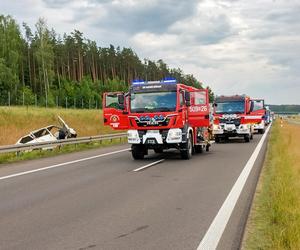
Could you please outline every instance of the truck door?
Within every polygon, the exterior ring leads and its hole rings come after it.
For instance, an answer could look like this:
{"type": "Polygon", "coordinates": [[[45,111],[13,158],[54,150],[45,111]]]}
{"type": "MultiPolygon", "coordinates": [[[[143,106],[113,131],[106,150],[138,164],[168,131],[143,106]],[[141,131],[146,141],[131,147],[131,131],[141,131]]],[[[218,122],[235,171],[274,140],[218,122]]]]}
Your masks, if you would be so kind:
{"type": "Polygon", "coordinates": [[[104,93],[103,96],[103,111],[104,125],[108,125],[117,130],[125,130],[129,129],[129,123],[127,107],[128,107],[128,98],[125,98],[125,100],[124,107],[121,107],[118,102],[118,95],[122,95],[125,93],[119,92],[112,92],[108,93],[104,93]]]}
{"type": "Polygon", "coordinates": [[[248,116],[247,118],[248,122],[253,123],[260,123],[264,117],[265,115],[265,109],[264,100],[262,99],[254,99],[249,102],[251,103],[252,101],[252,110],[250,110],[249,118],[248,116]]]}
{"type": "Polygon", "coordinates": [[[190,91],[191,99],[191,104],[189,108],[188,109],[188,118],[189,124],[193,127],[207,127],[210,125],[209,116],[209,103],[208,92],[205,88],[200,90],[196,90],[190,91]]]}

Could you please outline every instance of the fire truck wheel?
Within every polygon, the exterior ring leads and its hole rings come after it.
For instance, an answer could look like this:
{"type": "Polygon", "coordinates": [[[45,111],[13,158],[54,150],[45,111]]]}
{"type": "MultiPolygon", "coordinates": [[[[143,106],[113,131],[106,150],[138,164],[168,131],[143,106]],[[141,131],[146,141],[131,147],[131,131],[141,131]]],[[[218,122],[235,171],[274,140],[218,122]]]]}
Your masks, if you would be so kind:
{"type": "Polygon", "coordinates": [[[206,146],[206,152],[209,152],[210,149],[210,145],[208,143],[206,146]]]}
{"type": "Polygon", "coordinates": [[[266,129],[260,129],[259,132],[260,134],[264,134],[265,130],[266,129]]]}
{"type": "Polygon", "coordinates": [[[253,133],[251,133],[250,140],[253,140],[253,133]]]}
{"type": "Polygon", "coordinates": [[[195,150],[195,153],[202,153],[203,152],[203,148],[202,145],[196,145],[194,146],[195,150]]]}
{"type": "Polygon", "coordinates": [[[215,136],[215,143],[219,143],[220,142],[220,138],[217,136],[215,136]]]}
{"type": "Polygon", "coordinates": [[[249,135],[245,135],[244,138],[245,142],[250,142],[250,136],[249,135]]]}
{"type": "Polygon", "coordinates": [[[186,159],[187,160],[191,158],[192,157],[193,149],[192,135],[191,133],[186,143],[182,144],[182,149],[180,150],[181,156],[182,159],[186,159]]]}
{"type": "Polygon", "coordinates": [[[143,159],[145,154],[145,149],[143,145],[132,145],[131,149],[132,155],[132,156],[135,160],[139,159],[143,159]]]}
{"type": "Polygon", "coordinates": [[[159,154],[163,153],[163,149],[161,148],[158,148],[154,149],[154,152],[158,154],[159,154]]]}

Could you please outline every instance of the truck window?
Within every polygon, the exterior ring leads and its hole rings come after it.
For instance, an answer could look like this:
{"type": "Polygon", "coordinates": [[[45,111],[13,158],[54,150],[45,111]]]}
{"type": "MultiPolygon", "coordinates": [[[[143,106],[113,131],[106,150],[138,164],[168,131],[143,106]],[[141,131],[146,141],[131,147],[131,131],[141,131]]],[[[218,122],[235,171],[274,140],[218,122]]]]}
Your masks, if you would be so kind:
{"type": "Polygon", "coordinates": [[[204,92],[194,92],[194,105],[202,105],[206,104],[206,93],[204,92]]]}
{"type": "Polygon", "coordinates": [[[184,95],[183,97],[184,93],[182,91],[180,94],[180,107],[183,107],[185,103],[184,100],[184,95]]]}
{"type": "Polygon", "coordinates": [[[254,103],[253,111],[264,109],[264,102],[261,100],[255,100],[254,103]]]}
{"type": "Polygon", "coordinates": [[[106,108],[110,108],[121,109],[121,107],[119,105],[118,100],[118,96],[116,95],[107,95],[106,98],[105,102],[105,106],[106,108]]]}

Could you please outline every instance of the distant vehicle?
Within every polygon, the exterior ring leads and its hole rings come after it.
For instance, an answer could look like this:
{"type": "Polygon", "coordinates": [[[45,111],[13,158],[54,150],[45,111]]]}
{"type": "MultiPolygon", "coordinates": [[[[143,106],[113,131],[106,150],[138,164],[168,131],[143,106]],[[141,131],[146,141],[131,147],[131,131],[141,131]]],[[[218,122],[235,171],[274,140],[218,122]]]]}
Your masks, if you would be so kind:
{"type": "Polygon", "coordinates": [[[268,123],[266,119],[267,119],[267,114],[268,110],[266,108],[264,103],[264,99],[253,99],[251,100],[253,107],[253,108],[250,114],[253,122],[254,124],[254,128],[255,132],[262,134],[265,132],[265,127],[268,123]]]}
{"type": "Polygon", "coordinates": [[[270,124],[272,122],[272,118],[271,111],[269,107],[270,106],[266,106],[266,108],[265,121],[266,125],[270,124]]]}
{"type": "Polygon", "coordinates": [[[214,118],[213,133],[216,143],[220,142],[221,138],[227,140],[231,137],[240,137],[244,138],[245,142],[249,142],[253,137],[253,133],[254,131],[253,126],[253,122],[250,114],[253,108],[253,105],[249,97],[245,95],[234,95],[232,96],[217,96],[215,100],[214,109],[214,118]]]}
{"type": "Polygon", "coordinates": [[[59,115],[58,119],[61,126],[51,125],[32,131],[29,134],[22,137],[18,140],[16,144],[39,143],[37,142],[50,142],[59,140],[63,139],[72,138],[78,137],[76,132],[72,127],[71,129],[59,115]]]}

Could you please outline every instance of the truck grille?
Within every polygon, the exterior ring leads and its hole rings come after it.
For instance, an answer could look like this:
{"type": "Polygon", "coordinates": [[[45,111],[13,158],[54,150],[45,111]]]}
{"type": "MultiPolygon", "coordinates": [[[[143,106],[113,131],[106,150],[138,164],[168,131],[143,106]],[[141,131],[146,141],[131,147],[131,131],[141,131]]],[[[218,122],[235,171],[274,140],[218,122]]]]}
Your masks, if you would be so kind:
{"type": "Polygon", "coordinates": [[[234,119],[230,118],[220,118],[219,122],[221,123],[219,124],[234,124],[235,126],[239,126],[241,123],[241,119],[239,118],[232,118],[234,119]]]}
{"type": "Polygon", "coordinates": [[[170,121],[170,118],[167,118],[163,121],[156,121],[153,119],[152,119],[149,121],[141,121],[136,119],[135,121],[136,121],[138,127],[155,127],[168,126],[170,121]]]}

